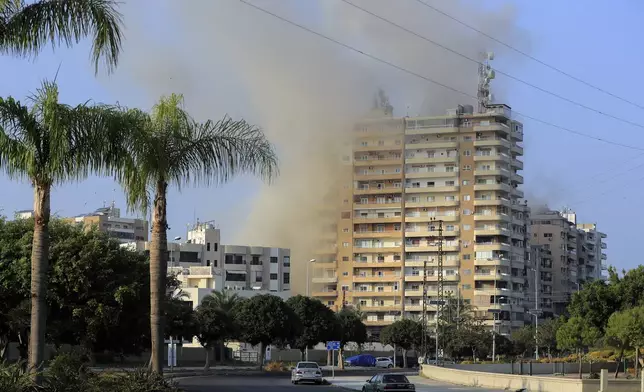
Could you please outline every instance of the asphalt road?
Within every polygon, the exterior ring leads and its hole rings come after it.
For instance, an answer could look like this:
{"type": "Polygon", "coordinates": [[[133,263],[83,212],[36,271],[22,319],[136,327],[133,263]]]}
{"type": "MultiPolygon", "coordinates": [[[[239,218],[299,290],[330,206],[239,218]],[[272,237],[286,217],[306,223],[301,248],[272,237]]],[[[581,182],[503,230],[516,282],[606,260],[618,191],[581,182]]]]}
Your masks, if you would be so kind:
{"type": "MultiPolygon", "coordinates": [[[[275,377],[249,376],[245,377],[217,376],[203,377],[187,378],[178,380],[180,386],[187,392],[213,392],[217,391],[236,392],[330,392],[339,392],[343,390],[336,386],[341,386],[345,388],[360,391],[361,387],[368,376],[337,377],[330,381],[336,385],[324,385],[320,386],[309,384],[291,385],[289,377],[275,377]]],[[[493,392],[485,389],[436,382],[423,379],[423,384],[419,383],[421,379],[411,375],[410,380],[415,383],[417,392],[493,392]]]]}

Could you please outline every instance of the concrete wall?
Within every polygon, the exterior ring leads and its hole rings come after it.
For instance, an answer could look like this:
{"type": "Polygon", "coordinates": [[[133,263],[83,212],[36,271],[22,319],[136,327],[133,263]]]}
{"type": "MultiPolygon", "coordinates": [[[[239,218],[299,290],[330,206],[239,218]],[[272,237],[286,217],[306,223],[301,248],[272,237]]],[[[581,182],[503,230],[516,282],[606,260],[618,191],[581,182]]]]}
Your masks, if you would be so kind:
{"type": "MultiPolygon", "coordinates": [[[[503,389],[516,390],[524,388],[531,392],[598,392],[600,388],[600,380],[583,380],[555,377],[531,376],[480,372],[482,371],[470,371],[439,367],[423,364],[421,374],[428,378],[439,381],[463,385],[495,389],[503,389]]],[[[640,380],[609,380],[607,392],[639,392],[641,387],[640,380]]]]}
{"type": "MultiPolygon", "coordinates": [[[[453,369],[476,371],[490,373],[513,374],[530,374],[530,363],[497,363],[495,364],[446,364],[445,367],[453,369]]],[[[579,367],[579,363],[532,363],[532,375],[551,375],[557,373],[574,374],[578,373],[579,367]]],[[[611,373],[615,371],[617,363],[604,363],[583,363],[582,368],[582,373],[600,372],[601,369],[606,369],[611,373]]]]}

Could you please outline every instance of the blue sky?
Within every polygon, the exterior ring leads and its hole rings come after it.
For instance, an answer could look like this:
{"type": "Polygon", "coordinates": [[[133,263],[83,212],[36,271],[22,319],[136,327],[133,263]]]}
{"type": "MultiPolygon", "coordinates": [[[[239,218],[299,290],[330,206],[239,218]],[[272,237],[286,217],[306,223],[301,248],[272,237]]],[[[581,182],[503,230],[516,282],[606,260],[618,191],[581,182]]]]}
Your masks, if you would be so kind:
{"type": "MultiPolygon", "coordinates": [[[[600,229],[608,234],[608,261],[619,268],[631,268],[639,264],[638,239],[639,225],[644,219],[644,212],[638,201],[644,189],[644,155],[640,152],[613,146],[567,133],[529,120],[524,121],[525,168],[524,172],[526,196],[531,204],[547,203],[551,208],[570,207],[576,211],[580,221],[597,223],[600,229]]],[[[521,49],[544,61],[625,98],[644,105],[641,50],[637,50],[643,27],[639,21],[644,5],[636,0],[619,0],[611,2],[566,1],[512,2],[517,23],[528,39],[519,41],[521,49]]],[[[122,64],[114,75],[95,77],[89,58],[89,45],[85,42],[71,49],[47,50],[33,61],[3,56],[0,61],[0,71],[4,75],[1,94],[22,99],[37,88],[43,78],[52,78],[60,64],[58,79],[62,101],[73,104],[91,100],[148,108],[161,93],[182,92],[171,75],[148,90],[138,79],[156,71],[156,64],[176,56],[190,56],[198,63],[200,54],[188,49],[181,41],[186,38],[171,29],[182,27],[172,21],[172,9],[168,1],[151,4],[148,0],[143,0],[136,6],[127,5],[124,11],[127,27],[122,64]],[[159,58],[150,58],[149,63],[137,64],[132,58],[133,45],[129,33],[150,44],[159,45],[159,58]],[[142,66],[143,72],[129,72],[136,66],[142,66]]],[[[644,148],[642,130],[593,113],[499,76],[495,82],[509,105],[520,112],[588,134],[644,148]]],[[[224,240],[231,237],[248,217],[250,204],[260,185],[258,181],[248,178],[240,178],[221,188],[185,188],[181,194],[172,189],[169,200],[170,237],[184,234],[186,225],[196,216],[202,220],[215,219],[225,225],[224,240]]],[[[631,121],[644,124],[644,111],[602,94],[515,54],[497,57],[494,67],[574,100],[631,121]]],[[[203,85],[197,75],[184,76],[193,90],[208,89],[225,91],[211,102],[218,108],[207,114],[216,119],[225,113],[260,121],[260,116],[252,110],[248,90],[234,64],[214,55],[214,67],[201,71],[218,73],[219,78],[216,86],[203,85]]],[[[121,189],[109,179],[92,178],[80,183],[56,188],[52,197],[52,210],[62,215],[71,215],[90,211],[113,199],[119,207],[125,207],[121,189]]],[[[2,175],[0,185],[5,190],[0,198],[2,213],[9,216],[16,210],[32,208],[32,193],[29,183],[12,181],[2,175]]],[[[288,10],[288,16],[304,23],[315,23],[322,8],[297,6],[288,10]]],[[[275,0],[256,0],[260,6],[281,11],[275,0]]],[[[404,106],[403,98],[393,93],[394,106],[404,106]]],[[[247,15],[238,13],[218,17],[243,19],[247,15]]],[[[487,1],[488,7],[497,7],[499,3],[487,1]]],[[[454,57],[455,64],[464,60],[454,57]]],[[[455,30],[464,28],[453,24],[455,30]]],[[[263,32],[259,25],[257,35],[263,32]]]]}

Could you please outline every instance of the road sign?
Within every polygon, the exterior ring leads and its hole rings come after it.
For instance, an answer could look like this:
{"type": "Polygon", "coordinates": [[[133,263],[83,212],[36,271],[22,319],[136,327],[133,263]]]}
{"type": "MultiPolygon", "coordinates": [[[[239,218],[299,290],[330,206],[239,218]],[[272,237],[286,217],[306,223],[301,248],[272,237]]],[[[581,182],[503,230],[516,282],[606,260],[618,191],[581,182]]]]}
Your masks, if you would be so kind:
{"type": "Polygon", "coordinates": [[[328,341],[326,344],[326,348],[328,351],[339,350],[340,348],[340,342],[338,341],[328,341]]]}

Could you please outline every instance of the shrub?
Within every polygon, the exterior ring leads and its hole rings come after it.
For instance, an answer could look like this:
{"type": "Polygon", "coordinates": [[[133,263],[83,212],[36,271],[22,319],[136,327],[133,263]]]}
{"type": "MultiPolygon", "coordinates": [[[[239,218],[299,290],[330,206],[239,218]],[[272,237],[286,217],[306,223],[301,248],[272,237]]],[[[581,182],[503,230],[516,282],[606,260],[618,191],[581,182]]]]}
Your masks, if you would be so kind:
{"type": "Polygon", "coordinates": [[[593,372],[594,373],[590,373],[587,378],[590,379],[600,379],[600,377],[599,373],[593,372]]]}
{"type": "Polygon", "coordinates": [[[145,369],[137,369],[137,370],[118,374],[114,373],[103,374],[93,380],[91,392],[179,392],[180,390],[173,381],[167,380],[163,376],[145,369]]]}
{"type": "Polygon", "coordinates": [[[22,362],[11,364],[4,362],[0,362],[0,391],[5,392],[35,392],[36,388],[31,379],[26,371],[26,364],[22,362]]]}
{"type": "Polygon", "coordinates": [[[469,360],[465,360],[467,361],[462,361],[461,364],[467,365],[474,364],[474,362],[469,360]]]}
{"type": "Polygon", "coordinates": [[[280,361],[271,361],[264,366],[264,370],[270,372],[275,372],[288,371],[289,369],[288,365],[280,361]]]}
{"type": "Polygon", "coordinates": [[[44,378],[43,382],[44,388],[47,392],[74,392],[85,391],[89,389],[91,380],[95,376],[88,368],[79,354],[73,353],[64,353],[57,356],[49,363],[48,367],[44,373],[44,378]]]}

